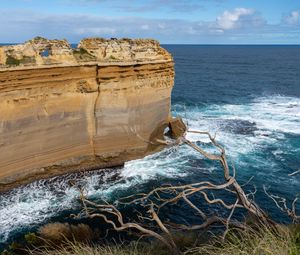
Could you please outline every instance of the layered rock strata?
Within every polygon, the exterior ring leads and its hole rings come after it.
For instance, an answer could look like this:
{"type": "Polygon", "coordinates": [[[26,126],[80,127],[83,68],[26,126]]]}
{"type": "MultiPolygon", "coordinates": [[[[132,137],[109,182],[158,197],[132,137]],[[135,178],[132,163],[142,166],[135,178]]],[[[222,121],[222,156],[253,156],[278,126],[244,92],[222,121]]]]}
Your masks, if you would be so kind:
{"type": "Polygon", "coordinates": [[[174,79],[173,61],[171,55],[154,40],[143,40],[115,39],[107,40],[98,38],[82,40],[76,49],[72,49],[66,40],[49,40],[39,37],[20,45],[0,47],[0,191],[6,190],[14,186],[40,178],[74,171],[94,169],[121,165],[126,161],[144,156],[159,149],[159,145],[155,142],[157,138],[162,139],[164,130],[170,120],[170,100],[174,79]]]}

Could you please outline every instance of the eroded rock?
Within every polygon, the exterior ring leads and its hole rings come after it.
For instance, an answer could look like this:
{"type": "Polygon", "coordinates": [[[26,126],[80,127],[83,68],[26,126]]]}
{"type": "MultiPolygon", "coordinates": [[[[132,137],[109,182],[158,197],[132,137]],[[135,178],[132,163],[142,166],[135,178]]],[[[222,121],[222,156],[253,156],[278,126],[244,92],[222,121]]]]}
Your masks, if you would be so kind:
{"type": "Polygon", "coordinates": [[[0,117],[0,191],[38,179],[69,172],[103,168],[120,165],[129,160],[142,157],[159,149],[144,141],[163,137],[163,127],[169,124],[171,91],[174,83],[174,65],[171,55],[154,40],[121,40],[83,39],[77,49],[72,49],[66,40],[49,40],[39,37],[20,45],[0,47],[0,117]]]}
{"type": "Polygon", "coordinates": [[[67,40],[49,40],[41,37],[37,37],[22,44],[5,46],[0,47],[0,68],[14,67],[19,66],[36,66],[65,64],[74,65],[84,62],[134,62],[151,61],[172,60],[171,56],[165,49],[161,48],[157,41],[149,39],[116,39],[90,38],[84,39],[79,43],[77,48],[73,49],[67,40]]]}
{"type": "Polygon", "coordinates": [[[170,120],[169,125],[169,135],[174,139],[176,139],[183,136],[186,133],[187,129],[187,128],[184,122],[183,122],[182,118],[178,117],[170,120]]]}

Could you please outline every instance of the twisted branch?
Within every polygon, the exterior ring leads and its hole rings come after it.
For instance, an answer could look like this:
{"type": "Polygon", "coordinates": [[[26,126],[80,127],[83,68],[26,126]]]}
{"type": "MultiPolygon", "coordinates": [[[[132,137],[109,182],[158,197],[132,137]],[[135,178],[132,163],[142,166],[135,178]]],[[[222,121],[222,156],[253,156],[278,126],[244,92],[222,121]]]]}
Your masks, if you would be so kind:
{"type": "MultiPolygon", "coordinates": [[[[185,144],[201,154],[206,158],[220,163],[223,170],[224,182],[220,184],[215,184],[208,181],[203,181],[189,184],[173,186],[162,186],[154,189],[147,193],[142,193],[133,195],[119,199],[118,203],[125,205],[137,204],[147,209],[145,215],[138,214],[138,218],[141,222],[140,223],[132,222],[125,223],[122,214],[114,205],[108,204],[98,204],[87,199],[81,191],[81,200],[83,204],[83,211],[81,215],[91,218],[100,217],[107,223],[111,224],[114,230],[121,231],[132,228],[137,230],[144,235],[150,236],[159,240],[174,254],[182,254],[174,241],[170,228],[177,230],[200,230],[209,228],[212,224],[220,224],[225,227],[224,239],[231,225],[240,228],[245,228],[245,224],[232,220],[233,215],[236,208],[240,208],[245,209],[261,221],[268,224],[272,222],[253,200],[249,200],[249,196],[253,197],[255,193],[246,194],[241,186],[237,181],[235,177],[236,172],[234,166],[229,167],[226,156],[225,150],[216,140],[216,135],[212,136],[209,132],[191,130],[186,132],[201,134],[208,136],[211,144],[218,150],[218,154],[209,153],[189,140],[184,136],[170,142],[155,140],[155,144],[158,143],[166,145],[177,146],[185,144]],[[182,201],[195,211],[199,217],[200,224],[192,225],[192,226],[170,222],[165,223],[160,219],[159,214],[162,208],[178,203],[182,201]],[[210,205],[217,204],[221,206],[226,210],[230,211],[227,218],[220,217],[216,215],[208,215],[200,208],[199,203],[201,200],[210,205]],[[235,204],[225,202],[222,198],[216,198],[210,199],[206,192],[224,191],[235,197],[235,204]],[[142,225],[145,220],[150,221],[156,225],[156,230],[152,230],[153,226],[151,228],[142,225]],[[192,202],[191,198],[197,196],[196,200],[192,202]],[[113,217],[113,221],[110,217],[113,217]]],[[[294,201],[291,213],[295,211],[295,205],[296,201],[294,201]]],[[[138,138],[146,142],[141,136],[137,135],[138,138]]]]}

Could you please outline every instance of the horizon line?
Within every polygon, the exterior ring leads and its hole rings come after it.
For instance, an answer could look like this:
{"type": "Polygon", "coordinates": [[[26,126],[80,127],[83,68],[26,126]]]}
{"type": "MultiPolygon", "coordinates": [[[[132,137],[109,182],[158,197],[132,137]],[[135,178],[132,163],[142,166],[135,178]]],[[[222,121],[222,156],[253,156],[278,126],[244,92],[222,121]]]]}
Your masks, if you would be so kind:
{"type": "MultiPolygon", "coordinates": [[[[300,43],[296,44],[284,44],[276,43],[272,44],[262,43],[240,43],[234,44],[224,43],[160,43],[160,45],[174,45],[194,46],[300,46],[300,43]]],[[[22,44],[25,42],[19,43],[21,42],[15,43],[17,42],[0,42],[0,45],[13,45],[22,44]]],[[[79,42],[75,43],[73,42],[69,45],[79,44],[79,42]]]]}

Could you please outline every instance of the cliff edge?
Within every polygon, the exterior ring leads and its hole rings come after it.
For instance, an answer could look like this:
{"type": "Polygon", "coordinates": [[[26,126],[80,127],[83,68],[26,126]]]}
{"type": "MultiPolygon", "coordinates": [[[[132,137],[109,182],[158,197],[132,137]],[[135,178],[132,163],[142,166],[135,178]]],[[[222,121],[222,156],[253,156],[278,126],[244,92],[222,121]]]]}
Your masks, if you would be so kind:
{"type": "Polygon", "coordinates": [[[164,130],[170,123],[170,104],[171,92],[174,82],[174,66],[172,56],[154,40],[109,39],[93,38],[83,39],[74,50],[66,40],[48,40],[39,36],[23,44],[0,47],[0,191],[37,179],[74,171],[87,170],[121,165],[128,160],[139,158],[158,150],[160,146],[154,142],[157,138],[162,139],[164,130]]]}

